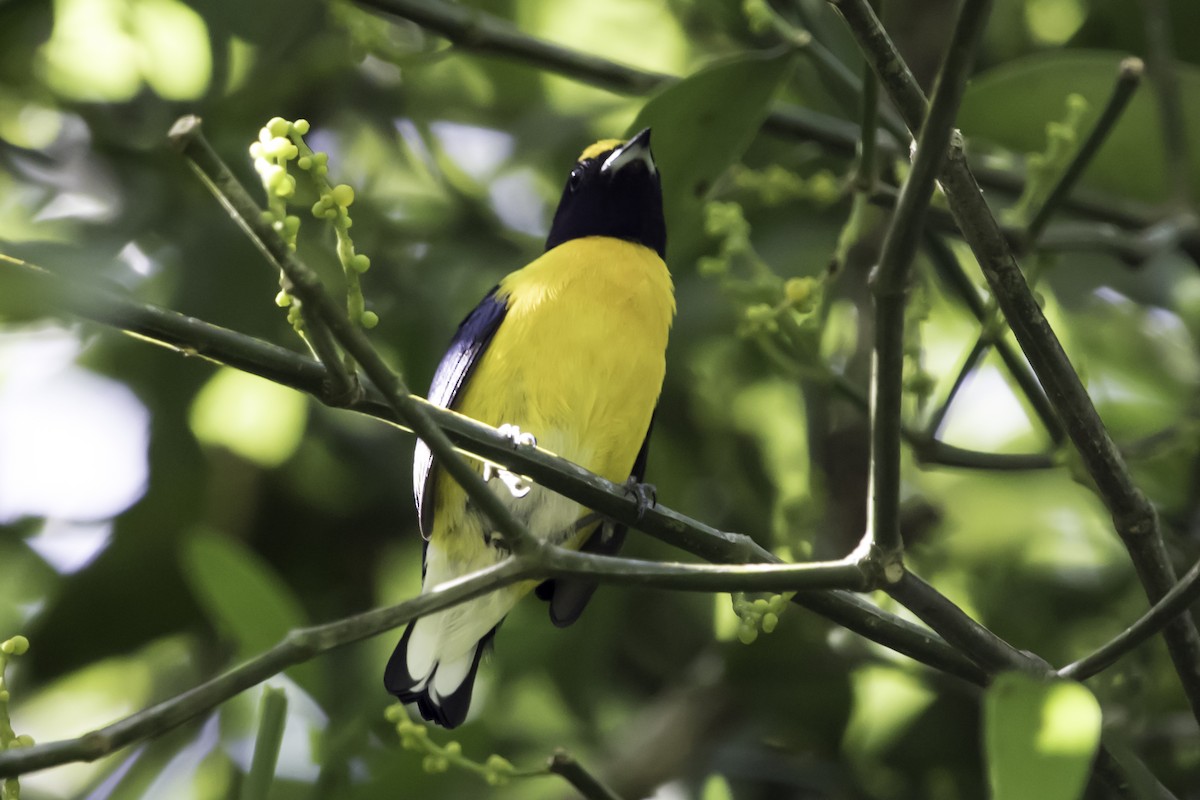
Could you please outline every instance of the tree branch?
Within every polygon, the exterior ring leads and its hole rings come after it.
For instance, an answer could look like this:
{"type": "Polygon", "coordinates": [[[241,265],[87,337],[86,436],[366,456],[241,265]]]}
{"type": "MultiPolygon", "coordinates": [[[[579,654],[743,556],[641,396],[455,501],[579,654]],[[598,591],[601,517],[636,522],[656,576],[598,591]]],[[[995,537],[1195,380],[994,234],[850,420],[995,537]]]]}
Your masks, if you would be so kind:
{"type": "Polygon", "coordinates": [[[1058,673],[1061,677],[1082,680],[1096,675],[1165,627],[1169,622],[1190,607],[1200,596],[1200,561],[1181,578],[1176,585],[1131,626],[1091,654],[1060,669],[1058,673]]]}
{"type": "Polygon", "coordinates": [[[557,749],[548,761],[547,770],[552,773],[560,776],[572,785],[586,800],[622,800],[622,798],[588,771],[565,750],[557,749]]]}
{"type": "MultiPolygon", "coordinates": [[[[906,296],[911,265],[917,251],[926,212],[933,194],[935,180],[947,155],[947,148],[952,147],[950,158],[962,159],[961,138],[952,146],[953,125],[973,60],[973,55],[990,7],[988,0],[967,0],[960,14],[945,60],[938,74],[932,106],[920,130],[915,161],[902,186],[896,212],[884,238],[880,263],[872,282],[876,314],[871,413],[872,442],[871,447],[870,514],[866,544],[880,548],[887,567],[894,558],[898,566],[903,545],[899,527],[901,436],[906,296]]],[[[887,570],[889,580],[899,579],[901,572],[887,570]]]]}
{"type": "MultiPolygon", "coordinates": [[[[941,173],[941,182],[958,225],[975,254],[1000,307],[1113,518],[1115,528],[1129,552],[1142,583],[1154,603],[1174,586],[1175,576],[1162,541],[1157,514],[1145,495],[1136,487],[1118,449],[1104,427],[1086,391],[1034,297],[965,160],[950,159],[941,173]]],[[[910,129],[918,130],[924,119],[928,106],[918,85],[865,0],[834,0],[910,129]]],[[[1200,635],[1188,614],[1173,619],[1164,632],[1176,671],[1196,717],[1200,721],[1200,635]]]]}

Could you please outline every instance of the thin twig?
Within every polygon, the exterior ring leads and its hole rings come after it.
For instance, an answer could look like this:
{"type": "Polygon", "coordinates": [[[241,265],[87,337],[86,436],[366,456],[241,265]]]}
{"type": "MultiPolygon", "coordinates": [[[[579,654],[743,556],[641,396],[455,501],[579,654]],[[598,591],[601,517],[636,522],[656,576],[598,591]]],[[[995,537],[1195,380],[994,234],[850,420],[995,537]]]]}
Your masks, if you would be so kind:
{"type": "MultiPolygon", "coordinates": [[[[924,431],[902,424],[899,433],[919,463],[923,464],[992,471],[1021,471],[1049,469],[1060,465],[1050,453],[997,453],[966,449],[935,440],[924,431]]],[[[816,370],[800,363],[765,338],[757,338],[756,342],[780,369],[798,379],[811,379],[821,385],[828,387],[863,415],[870,415],[870,398],[844,375],[830,369],[816,370]]]]}
{"type": "MultiPolygon", "coordinates": [[[[920,130],[914,163],[900,190],[896,212],[884,238],[879,266],[870,287],[875,301],[875,359],[872,384],[871,429],[870,517],[865,545],[879,548],[887,562],[899,561],[903,545],[899,528],[901,437],[906,296],[911,266],[920,241],[925,213],[932,198],[936,178],[951,147],[950,158],[961,158],[961,135],[952,146],[953,125],[971,68],[977,43],[988,16],[989,0],[967,0],[962,8],[946,57],[938,74],[931,109],[920,130]]],[[[887,576],[898,580],[900,570],[887,576]]]]}
{"type": "Polygon", "coordinates": [[[983,357],[991,347],[986,334],[981,334],[964,360],[954,381],[942,402],[931,416],[926,428],[927,435],[933,439],[937,438],[950,408],[968,377],[975,369],[983,357]]]}
{"type": "Polygon", "coordinates": [[[901,580],[885,587],[884,591],[936,631],[948,642],[965,654],[991,675],[1008,670],[1017,670],[1039,674],[1051,674],[1053,669],[1036,657],[1018,650],[977,622],[927,583],[911,572],[906,572],[901,580]]]}
{"type": "Polygon", "coordinates": [[[1036,245],[1048,221],[1069,194],[1115,126],[1140,84],[1144,68],[1141,60],[1133,57],[1122,60],[1119,67],[1117,81],[1105,107],[1084,141],[1028,225],[1024,235],[1029,249],[1036,245]]]}
{"type": "MultiPolygon", "coordinates": [[[[1150,600],[1155,603],[1175,584],[1175,575],[1162,540],[1157,512],[1143,493],[1137,488],[1119,451],[1101,421],[1087,393],[1029,287],[965,160],[949,159],[940,180],[961,231],[972,248],[999,305],[1102,498],[1113,517],[1114,526],[1130,554],[1136,570],[1150,600]]],[[[913,76],[865,0],[835,0],[840,11],[911,130],[920,129],[928,104],[913,76]]],[[[1200,721],[1200,635],[1189,614],[1181,614],[1163,631],[1173,662],[1195,717],[1200,721]]]]}
{"type": "Polygon", "coordinates": [[[273,780],[284,731],[288,701],[284,689],[265,685],[260,703],[259,725],[250,769],[242,783],[239,800],[266,800],[273,780]]]}
{"type": "Polygon", "coordinates": [[[1061,677],[1083,680],[1096,675],[1165,627],[1174,618],[1184,611],[1200,597],[1200,562],[1197,562],[1171,590],[1131,626],[1089,655],[1060,669],[1058,673],[1061,677]]]}
{"type": "Polygon", "coordinates": [[[856,191],[869,195],[874,189],[878,181],[879,172],[877,138],[877,126],[879,114],[879,86],[877,77],[869,66],[864,66],[863,71],[861,101],[861,134],[859,138],[858,161],[855,172],[854,184],[856,191]]]}
{"type": "Polygon", "coordinates": [[[588,800],[622,800],[622,798],[588,771],[565,750],[557,749],[549,760],[547,766],[548,771],[562,777],[568,782],[588,800]]]}
{"type": "Polygon", "coordinates": [[[312,313],[302,304],[301,309],[305,323],[305,339],[315,356],[329,371],[329,385],[324,392],[335,405],[344,405],[358,399],[362,393],[362,388],[357,375],[346,362],[337,346],[328,328],[320,317],[312,313]]]}

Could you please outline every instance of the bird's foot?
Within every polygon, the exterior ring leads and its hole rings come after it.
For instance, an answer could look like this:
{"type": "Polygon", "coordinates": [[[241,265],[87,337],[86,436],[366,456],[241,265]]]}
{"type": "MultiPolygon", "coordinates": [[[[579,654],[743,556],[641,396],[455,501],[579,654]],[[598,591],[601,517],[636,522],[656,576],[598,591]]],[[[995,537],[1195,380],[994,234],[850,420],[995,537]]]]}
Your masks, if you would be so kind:
{"type": "MultiPolygon", "coordinates": [[[[485,482],[490,481],[492,477],[497,477],[505,486],[513,497],[519,499],[527,495],[532,490],[532,484],[524,478],[500,466],[485,462],[483,469],[482,477],[485,482]]],[[[497,431],[511,441],[514,446],[536,446],[537,442],[533,434],[521,431],[518,426],[506,423],[498,426],[497,431]]]]}
{"type": "Polygon", "coordinates": [[[657,504],[657,490],[655,484],[645,483],[630,475],[624,486],[626,494],[630,495],[637,501],[637,520],[642,520],[646,512],[657,504]]]}

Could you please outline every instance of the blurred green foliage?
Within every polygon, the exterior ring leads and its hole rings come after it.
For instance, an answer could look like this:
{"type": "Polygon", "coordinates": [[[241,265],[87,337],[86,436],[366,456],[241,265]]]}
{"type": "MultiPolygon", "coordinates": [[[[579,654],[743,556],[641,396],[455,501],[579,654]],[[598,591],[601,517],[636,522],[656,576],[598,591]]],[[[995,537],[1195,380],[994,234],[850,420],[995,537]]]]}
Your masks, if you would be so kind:
{"type": "MultiPolygon", "coordinates": [[[[568,167],[586,144],[649,123],[668,186],[669,258],[680,304],[648,469],[663,504],[797,558],[843,555],[859,537],[865,515],[867,426],[861,408],[829,381],[835,372],[865,393],[871,337],[866,279],[882,215],[864,212],[857,237],[838,243],[850,209],[848,151],[756,132],[771,97],[853,123],[853,106],[806,57],[784,53],[725,0],[498,0],[473,4],[530,34],[655,71],[697,77],[656,98],[617,95],[514,61],[472,54],[416,27],[340,2],[280,0],[14,0],[0,5],[0,250],[69,275],[114,282],[141,299],[287,346],[301,346],[274,300],[278,278],[164,142],[167,128],[183,112],[202,115],[208,137],[247,185],[257,184],[247,148],[271,116],[310,120],[309,145],[329,154],[330,182],[354,187],[354,244],[373,261],[362,282],[368,308],[381,318],[371,338],[414,388],[423,388],[460,318],[498,278],[536,256],[568,167]],[[732,228],[704,231],[706,203],[716,200],[745,240],[722,251],[732,228]]],[[[177,693],[255,653],[304,620],[325,621],[413,596],[420,585],[420,546],[410,494],[411,437],[104,328],[6,303],[0,337],[0,638],[24,632],[34,647],[8,670],[14,727],[40,741],[73,737],[177,693]],[[116,509],[71,502],[129,472],[131,461],[150,477],[116,509]],[[122,452],[66,430],[64,419],[83,419],[91,429],[135,430],[146,408],[149,428],[122,452]],[[100,406],[123,418],[86,416],[100,406]]],[[[607,587],[576,626],[556,631],[533,599],[512,613],[477,684],[474,719],[451,737],[477,762],[495,753],[524,769],[563,745],[623,794],[713,798],[866,797],[881,799],[983,797],[987,783],[979,694],[793,608],[749,647],[729,634],[729,598],[607,587]]],[[[1145,610],[1145,599],[1100,502],[1067,454],[1056,469],[1033,473],[963,471],[907,459],[903,486],[913,569],[1014,645],[1062,665],[1106,641],[1145,610]]],[[[1038,283],[1048,314],[1164,522],[1180,564],[1196,560],[1200,274],[1184,254],[1167,246],[1135,270],[1106,252],[1062,253],[1038,283]]],[[[1139,3],[1077,0],[998,0],[960,122],[972,152],[1018,170],[1075,93],[1088,99],[1084,127],[1103,105],[1122,55],[1145,54],[1139,3]]],[[[492,788],[463,770],[428,775],[385,719],[381,674],[398,632],[331,653],[274,679],[290,702],[272,797],[564,797],[562,782],[546,776],[492,788]]],[[[28,775],[21,797],[231,797],[250,764],[261,688],[164,737],[100,760],[28,775]]],[[[1090,682],[1111,736],[1183,797],[1200,785],[1194,727],[1160,641],[1151,641],[1090,682]]],[[[1048,441],[999,359],[989,355],[973,373],[945,420],[948,443],[993,452],[1034,452],[1048,441]]],[[[910,396],[905,422],[918,428],[954,381],[979,326],[922,259],[914,299],[912,369],[930,376],[926,405],[910,396]]],[[[1152,92],[1143,89],[1082,181],[1117,206],[1166,198],[1164,159],[1152,92]]],[[[938,61],[950,5],[892,1],[886,18],[917,67],[938,61]]],[[[1189,130],[1200,130],[1200,50],[1194,38],[1200,5],[1169,3],[1189,130]]],[[[784,8],[859,75],[862,66],[839,20],[822,2],[805,0],[784,8]]],[[[306,217],[297,246],[333,287],[343,280],[332,229],[306,217]]],[[[663,545],[632,535],[626,551],[642,558],[677,558],[663,545]]],[[[976,286],[983,283],[964,248],[955,247],[976,286]]],[[[1191,177],[1200,180],[1200,147],[1191,147],[1191,177]]]]}

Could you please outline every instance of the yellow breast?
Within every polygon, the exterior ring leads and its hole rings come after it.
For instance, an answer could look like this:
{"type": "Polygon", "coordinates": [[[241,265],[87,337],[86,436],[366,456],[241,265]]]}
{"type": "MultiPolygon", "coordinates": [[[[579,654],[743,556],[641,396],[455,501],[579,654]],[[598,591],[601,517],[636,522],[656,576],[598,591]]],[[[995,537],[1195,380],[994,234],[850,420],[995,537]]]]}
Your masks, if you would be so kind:
{"type": "Polygon", "coordinates": [[[508,297],[508,313],[470,381],[458,410],[493,426],[509,422],[538,437],[539,445],[612,480],[625,480],[644,437],[662,385],[668,334],[675,308],[670,276],[663,261],[646,247],[608,237],[590,237],[564,243],[500,282],[500,294],[508,297]]]}

